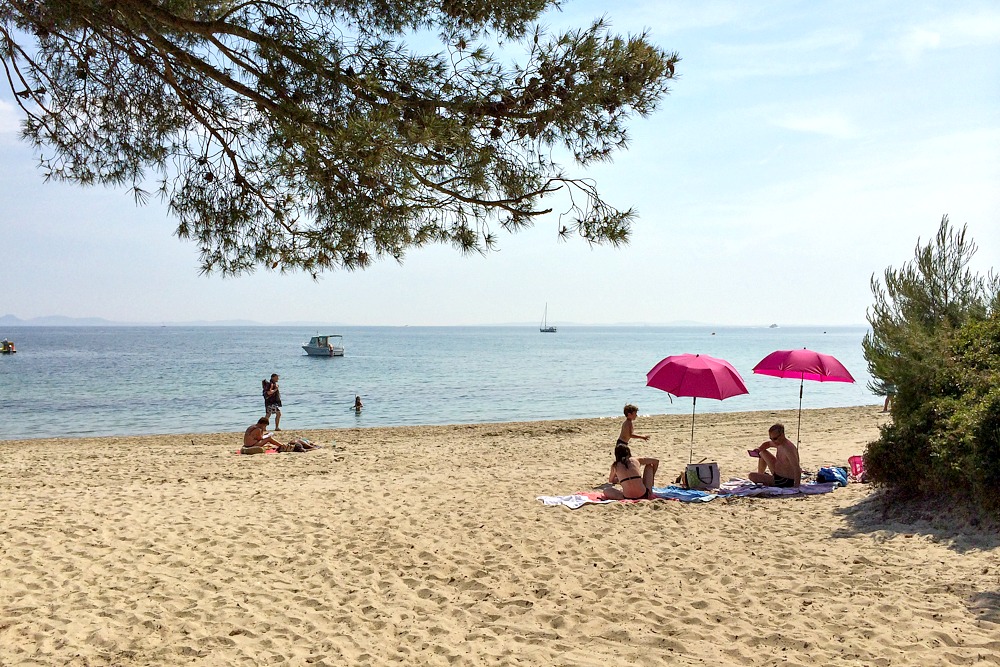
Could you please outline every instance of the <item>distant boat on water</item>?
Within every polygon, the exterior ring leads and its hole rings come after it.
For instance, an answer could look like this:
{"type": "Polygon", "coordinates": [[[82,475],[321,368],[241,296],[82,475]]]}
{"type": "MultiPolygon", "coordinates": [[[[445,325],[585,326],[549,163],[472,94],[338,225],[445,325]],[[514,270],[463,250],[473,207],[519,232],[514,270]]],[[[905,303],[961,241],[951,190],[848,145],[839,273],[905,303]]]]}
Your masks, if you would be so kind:
{"type": "Polygon", "coordinates": [[[543,315],[543,320],[540,326],[539,331],[543,333],[553,333],[557,332],[557,327],[548,325],[547,320],[547,302],[545,308],[543,315]]]}
{"type": "Polygon", "coordinates": [[[312,337],[308,343],[302,346],[308,356],[319,356],[332,357],[344,355],[344,349],[341,335],[332,335],[317,335],[312,337]]]}
{"type": "Polygon", "coordinates": [[[0,354],[11,354],[16,353],[16,349],[13,341],[9,341],[9,340],[5,338],[0,343],[0,354]]]}

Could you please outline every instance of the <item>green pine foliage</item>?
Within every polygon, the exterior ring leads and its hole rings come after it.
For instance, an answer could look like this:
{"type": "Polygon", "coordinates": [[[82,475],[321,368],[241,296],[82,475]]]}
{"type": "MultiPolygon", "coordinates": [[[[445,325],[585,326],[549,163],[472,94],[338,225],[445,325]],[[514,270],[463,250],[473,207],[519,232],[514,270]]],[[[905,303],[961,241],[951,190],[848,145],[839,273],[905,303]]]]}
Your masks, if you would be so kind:
{"type": "Polygon", "coordinates": [[[431,243],[448,243],[463,252],[485,252],[496,247],[499,232],[517,232],[555,209],[559,235],[578,234],[591,243],[627,244],[635,212],[606,203],[592,181],[567,174],[556,156],[581,166],[609,159],[628,144],[628,119],[652,113],[667,91],[679,57],[652,44],[645,35],[612,35],[605,19],[562,34],[550,34],[538,25],[545,11],[558,9],[562,0],[457,1],[451,0],[317,0],[293,3],[186,0],[95,2],[90,0],[0,1],[0,62],[24,117],[23,136],[37,148],[44,177],[84,184],[127,186],[138,204],[158,195],[178,221],[177,235],[199,245],[203,270],[237,275],[261,267],[317,273],[337,268],[362,269],[381,258],[401,260],[408,249],[431,243]],[[433,44],[418,51],[408,44],[433,44]]]}
{"type": "Polygon", "coordinates": [[[903,494],[960,499],[1000,513],[1000,354],[1000,282],[995,275],[981,276],[968,268],[977,246],[967,237],[965,227],[954,229],[945,215],[933,240],[924,246],[918,242],[913,260],[899,269],[887,268],[881,281],[871,278],[875,302],[868,314],[872,329],[862,343],[876,392],[893,386],[896,392],[892,405],[892,421],[882,428],[879,439],[869,444],[865,454],[866,469],[872,482],[903,494]]]}

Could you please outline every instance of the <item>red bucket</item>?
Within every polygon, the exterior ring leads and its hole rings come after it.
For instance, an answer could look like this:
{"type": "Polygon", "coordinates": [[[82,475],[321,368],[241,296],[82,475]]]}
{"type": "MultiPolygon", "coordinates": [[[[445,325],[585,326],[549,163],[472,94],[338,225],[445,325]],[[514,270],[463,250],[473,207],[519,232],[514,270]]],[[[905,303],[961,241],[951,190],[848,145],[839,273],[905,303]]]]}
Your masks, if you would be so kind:
{"type": "Polygon", "coordinates": [[[864,471],[864,464],[862,456],[855,455],[848,458],[852,477],[860,478],[864,471]]]}

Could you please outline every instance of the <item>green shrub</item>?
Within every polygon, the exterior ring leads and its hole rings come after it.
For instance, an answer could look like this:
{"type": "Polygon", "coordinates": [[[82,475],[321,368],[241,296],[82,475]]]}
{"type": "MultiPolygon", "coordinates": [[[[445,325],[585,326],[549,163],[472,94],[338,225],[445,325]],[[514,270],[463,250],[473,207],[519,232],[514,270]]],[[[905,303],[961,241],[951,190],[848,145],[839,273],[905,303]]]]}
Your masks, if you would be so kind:
{"type": "Polygon", "coordinates": [[[992,510],[1000,510],[1000,417],[1000,312],[994,311],[989,319],[981,321],[970,321],[956,337],[955,352],[960,372],[956,381],[963,390],[962,403],[959,411],[961,428],[969,434],[970,454],[969,467],[974,473],[972,481],[976,497],[992,510]]]}
{"type": "Polygon", "coordinates": [[[914,260],[899,269],[886,269],[883,282],[871,278],[875,303],[868,314],[872,329],[863,342],[874,389],[892,384],[898,389],[891,408],[892,422],[881,429],[879,439],[869,444],[865,453],[867,473],[874,484],[912,495],[952,497],[1000,512],[1000,372],[1000,284],[995,276],[980,277],[967,269],[976,244],[965,240],[965,229],[954,231],[945,215],[933,242],[916,248],[914,260]]]}

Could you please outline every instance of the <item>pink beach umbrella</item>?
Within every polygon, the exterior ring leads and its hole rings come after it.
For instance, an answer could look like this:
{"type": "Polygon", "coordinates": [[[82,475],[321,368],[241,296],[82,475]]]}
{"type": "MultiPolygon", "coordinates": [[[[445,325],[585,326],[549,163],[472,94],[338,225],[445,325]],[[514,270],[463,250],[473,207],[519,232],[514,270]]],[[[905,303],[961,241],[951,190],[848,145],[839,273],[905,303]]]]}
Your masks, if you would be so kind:
{"type": "Polygon", "coordinates": [[[754,373],[784,378],[800,379],[799,406],[796,445],[798,447],[801,416],[804,379],[822,382],[855,382],[854,378],[844,366],[835,357],[803,348],[799,350],[783,350],[772,352],[763,359],[752,369],[754,373]]]}
{"type": "Polygon", "coordinates": [[[741,376],[729,362],[705,355],[693,354],[666,356],[647,373],[647,386],[656,388],[678,397],[692,397],[692,412],[691,445],[689,453],[689,464],[693,459],[693,442],[696,399],[700,397],[721,400],[733,396],[748,393],[741,376]]]}

